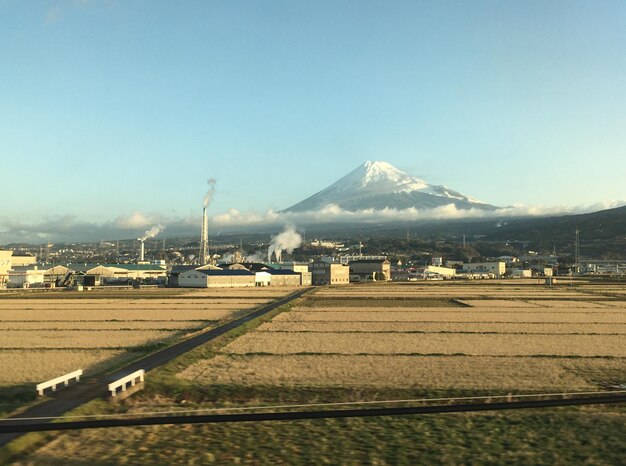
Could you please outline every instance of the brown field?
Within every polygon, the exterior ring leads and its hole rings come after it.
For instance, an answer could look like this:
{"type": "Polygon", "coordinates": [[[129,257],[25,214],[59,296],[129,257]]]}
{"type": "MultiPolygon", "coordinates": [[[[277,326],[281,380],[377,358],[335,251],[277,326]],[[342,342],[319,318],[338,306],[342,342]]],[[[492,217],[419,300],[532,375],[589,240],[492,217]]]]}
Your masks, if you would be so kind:
{"type": "Polygon", "coordinates": [[[626,357],[626,338],[621,335],[553,335],[549,337],[541,335],[493,334],[414,334],[408,333],[386,334],[366,334],[306,333],[302,332],[284,333],[255,332],[243,336],[225,348],[225,352],[235,354],[263,353],[278,354],[318,353],[345,354],[426,354],[458,354],[482,356],[505,355],[509,356],[526,355],[626,357]]]}
{"type": "Polygon", "coordinates": [[[229,308],[245,306],[248,307],[255,304],[263,304],[271,301],[271,299],[187,299],[183,300],[175,299],[168,300],[148,299],[88,299],[82,300],[74,299],[70,300],[66,299],[41,299],[24,301],[24,299],[4,299],[0,301],[0,308],[5,309],[84,309],[95,306],[101,309],[117,309],[121,306],[125,308],[156,309],[164,307],[189,308],[194,308],[198,307],[209,308],[217,307],[222,308],[229,308]]]}
{"type": "MultiPolygon", "coordinates": [[[[220,309],[189,309],[183,310],[162,308],[157,310],[146,309],[142,310],[119,308],[115,310],[109,309],[100,310],[96,304],[92,308],[67,310],[61,309],[35,310],[31,309],[18,310],[14,309],[6,310],[0,309],[0,321],[54,321],[58,320],[71,321],[111,321],[118,320],[131,321],[194,320],[201,320],[214,321],[223,319],[232,315],[234,310],[220,309]]],[[[239,306],[237,310],[245,308],[239,306]]],[[[46,328],[44,324],[41,328],[46,328]]]]}
{"type": "Polygon", "coordinates": [[[4,368],[0,384],[7,385],[33,381],[41,381],[81,367],[85,371],[101,370],[132,355],[136,356],[140,348],[158,343],[169,342],[201,327],[209,327],[240,312],[251,309],[294,290],[285,288],[268,290],[191,290],[181,292],[177,290],[138,290],[79,292],[27,292],[2,294],[0,301],[0,368],[4,368]]]}
{"type": "Polygon", "coordinates": [[[234,297],[249,298],[262,298],[275,299],[279,297],[288,295],[294,291],[294,287],[266,287],[262,288],[256,287],[251,287],[249,288],[216,288],[189,290],[185,290],[182,295],[188,297],[205,297],[230,298],[234,297]]]}
{"type": "Polygon", "coordinates": [[[48,321],[0,321],[0,332],[7,330],[18,330],[22,331],[41,330],[44,323],[46,330],[90,330],[94,331],[109,330],[179,330],[191,328],[196,328],[207,325],[207,321],[187,321],[187,320],[175,321],[168,320],[160,321],[156,320],[152,321],[81,321],[46,320],[48,321]]]}
{"type": "Polygon", "coordinates": [[[571,301],[563,300],[543,300],[545,301],[527,300],[528,303],[556,309],[567,309],[584,308],[588,309],[593,308],[613,308],[618,307],[626,310],[626,303],[615,301],[581,301],[569,300],[571,301]]]}
{"type": "Polygon", "coordinates": [[[591,359],[560,359],[521,357],[457,356],[434,356],[430,357],[362,355],[355,356],[335,355],[266,355],[250,356],[220,355],[214,358],[187,368],[179,376],[201,383],[326,387],[411,388],[431,389],[522,390],[587,390],[595,387],[592,374],[617,371],[624,368],[622,360],[591,359]]]}
{"type": "Polygon", "coordinates": [[[0,386],[29,383],[39,383],[80,368],[88,375],[92,372],[104,369],[112,363],[126,360],[138,355],[131,352],[111,350],[30,350],[0,350],[0,386]]]}
{"type": "MultiPolygon", "coordinates": [[[[626,380],[626,311],[602,306],[567,307],[568,297],[582,301],[596,302],[581,291],[528,287],[515,291],[520,285],[509,285],[518,298],[538,301],[507,306],[513,298],[506,294],[507,286],[477,283],[470,285],[399,286],[391,284],[317,289],[323,300],[309,299],[220,348],[218,341],[207,351],[192,352],[146,380],[151,389],[125,400],[118,411],[139,413],[180,409],[295,404],[455,396],[592,391],[626,380]],[[393,298],[475,298],[474,307],[439,307],[435,304],[399,307],[382,299],[373,306],[362,306],[357,298],[326,306],[331,297],[369,296],[381,298],[389,289],[393,298]],[[169,377],[185,361],[196,360],[176,375],[185,381],[172,382],[169,377]],[[551,298],[566,302],[550,308],[542,304],[551,298]],[[504,301],[496,306],[480,306],[483,301],[504,301]],[[183,406],[181,398],[194,401],[183,406]]],[[[69,452],[81,452],[81,462],[93,464],[298,464],[305,462],[332,464],[518,464],[621,464],[623,417],[620,407],[605,405],[594,407],[421,416],[375,417],[367,419],[166,426],[111,429],[105,433],[89,430],[62,434],[18,464],[65,464],[69,452]],[[616,451],[609,461],[596,461],[608,452],[616,451]],[[397,456],[403,452],[416,453],[409,458],[397,456]],[[523,431],[518,442],[514,432],[523,431]]]]}
{"type": "Polygon", "coordinates": [[[526,310],[519,309],[514,312],[506,312],[490,309],[485,311],[451,309],[433,309],[398,311],[396,307],[389,310],[382,308],[373,310],[369,308],[362,310],[352,308],[348,310],[335,310],[321,311],[317,309],[309,311],[283,313],[276,317],[274,321],[290,321],[295,322],[318,321],[324,321],[328,322],[343,321],[351,322],[356,321],[368,322],[372,321],[407,322],[514,322],[522,323],[529,322],[543,322],[562,323],[566,322],[581,323],[626,323],[626,312],[613,312],[608,310],[585,312],[556,312],[550,311],[538,312],[533,308],[526,310]]]}
{"type": "Polygon", "coordinates": [[[536,281],[521,286],[509,285],[497,285],[493,284],[487,285],[476,282],[459,285],[455,283],[443,283],[439,284],[429,283],[401,284],[377,284],[343,287],[343,290],[338,287],[321,290],[316,294],[323,297],[334,296],[349,296],[360,297],[365,296],[388,297],[400,296],[413,297],[445,297],[454,296],[459,298],[482,297],[510,299],[531,299],[535,298],[548,299],[562,298],[567,299],[588,299],[589,295],[577,288],[561,287],[548,287],[536,285],[536,281]]]}
{"type": "Polygon", "coordinates": [[[521,323],[495,322],[474,323],[430,322],[388,322],[335,321],[331,322],[321,321],[307,321],[303,322],[291,321],[282,321],[274,319],[272,322],[263,324],[257,330],[261,332],[397,332],[474,333],[499,333],[504,334],[513,333],[536,334],[621,334],[626,335],[626,324],[614,323],[603,324],[589,323],[521,323]]]}
{"type": "Polygon", "coordinates": [[[174,331],[148,330],[132,330],[128,331],[110,330],[78,330],[74,331],[62,330],[52,330],[32,330],[19,332],[15,331],[6,331],[0,343],[0,349],[11,348],[77,348],[91,349],[96,348],[129,348],[135,346],[146,345],[166,340],[175,335],[174,331]]]}
{"type": "Polygon", "coordinates": [[[626,369],[626,301],[587,292],[582,288],[536,286],[536,282],[523,285],[485,284],[476,282],[469,284],[424,284],[416,285],[376,284],[318,289],[311,298],[227,345],[215,359],[197,362],[179,375],[203,383],[222,383],[248,385],[274,385],[453,389],[457,388],[522,390],[539,389],[590,389],[619,379],[626,369]],[[436,307],[422,299],[460,299],[466,307],[436,307]],[[364,297],[377,298],[366,306],[360,305],[364,297]],[[397,299],[407,299],[406,306],[397,307],[397,299]]]}
{"type": "Polygon", "coordinates": [[[597,298],[594,300],[568,300],[554,299],[536,300],[528,299],[524,300],[518,299],[505,300],[501,299],[478,300],[472,299],[459,300],[460,303],[473,307],[488,308],[496,308],[503,309],[536,307],[560,309],[561,310],[580,308],[590,309],[601,308],[623,307],[626,303],[615,301],[598,301],[597,298]]]}

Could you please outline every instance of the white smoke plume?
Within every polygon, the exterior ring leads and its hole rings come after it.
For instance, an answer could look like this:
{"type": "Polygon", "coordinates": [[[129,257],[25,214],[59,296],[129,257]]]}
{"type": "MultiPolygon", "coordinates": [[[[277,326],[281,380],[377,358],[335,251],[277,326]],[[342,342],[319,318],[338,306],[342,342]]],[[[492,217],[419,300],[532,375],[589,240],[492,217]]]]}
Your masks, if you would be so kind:
{"type": "Polygon", "coordinates": [[[162,225],[155,225],[147,231],[145,232],[143,236],[139,238],[139,241],[144,241],[147,239],[152,238],[159,234],[164,228],[162,225]]]}
{"type": "Polygon", "coordinates": [[[203,207],[207,208],[210,203],[215,192],[215,188],[217,180],[214,178],[209,178],[207,181],[209,188],[203,200],[203,207]]]}
{"type": "Polygon", "coordinates": [[[245,258],[244,262],[251,262],[260,263],[266,260],[266,256],[264,251],[258,251],[253,254],[252,254],[245,256],[245,258]]]}
{"type": "Polygon", "coordinates": [[[294,226],[288,226],[279,234],[273,237],[270,245],[268,249],[268,262],[271,262],[272,256],[273,254],[276,258],[276,262],[281,262],[282,258],[282,251],[285,251],[290,254],[302,244],[302,236],[296,232],[294,226]]]}

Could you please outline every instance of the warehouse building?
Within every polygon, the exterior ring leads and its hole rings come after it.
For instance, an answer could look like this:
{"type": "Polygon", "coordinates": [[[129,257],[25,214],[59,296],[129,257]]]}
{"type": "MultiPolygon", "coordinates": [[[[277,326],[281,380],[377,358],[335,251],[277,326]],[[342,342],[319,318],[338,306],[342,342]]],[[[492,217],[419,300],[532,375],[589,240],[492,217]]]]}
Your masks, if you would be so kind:
{"type": "Polygon", "coordinates": [[[387,281],[391,280],[391,267],[390,262],[386,259],[363,259],[359,260],[354,260],[349,262],[350,277],[354,281],[387,281]]]}
{"type": "Polygon", "coordinates": [[[496,261],[494,262],[470,263],[464,263],[463,268],[463,272],[469,274],[493,275],[494,277],[499,278],[503,277],[506,272],[506,263],[503,261],[496,261]]]}
{"type": "Polygon", "coordinates": [[[179,275],[184,272],[186,272],[190,270],[194,270],[194,266],[190,265],[174,265],[168,274],[167,282],[167,286],[176,287],[180,286],[179,283],[179,275]]]}
{"type": "Polygon", "coordinates": [[[301,279],[300,286],[308,286],[312,285],[312,274],[309,270],[309,263],[297,263],[289,263],[281,264],[279,268],[286,270],[291,270],[300,274],[301,275],[301,279]]]}
{"type": "Polygon", "coordinates": [[[15,251],[11,257],[11,263],[12,267],[19,267],[34,266],[37,262],[37,256],[33,255],[29,253],[15,253],[15,251]]]}
{"type": "Polygon", "coordinates": [[[302,282],[302,275],[299,273],[292,270],[278,269],[274,269],[263,272],[267,273],[271,276],[270,285],[273,286],[301,286],[302,282]]]}
{"type": "Polygon", "coordinates": [[[312,285],[340,285],[349,284],[350,278],[350,266],[339,263],[333,263],[321,261],[318,261],[313,263],[311,267],[312,277],[312,285]]]}
{"type": "Polygon", "coordinates": [[[5,288],[9,280],[9,271],[11,267],[12,262],[11,261],[12,251],[0,250],[0,288],[5,288]]]}
{"type": "Polygon", "coordinates": [[[456,274],[456,269],[447,267],[430,265],[424,268],[423,272],[424,278],[441,277],[445,279],[449,279],[453,278],[456,274]]]}
{"type": "Polygon", "coordinates": [[[200,270],[192,269],[179,274],[178,279],[178,286],[183,287],[205,288],[222,287],[252,287],[256,286],[255,273],[247,270],[222,270],[208,269],[200,270]]]}
{"type": "Polygon", "coordinates": [[[14,288],[44,287],[44,270],[40,270],[36,265],[33,266],[17,266],[8,271],[8,280],[7,287],[14,288]]]}

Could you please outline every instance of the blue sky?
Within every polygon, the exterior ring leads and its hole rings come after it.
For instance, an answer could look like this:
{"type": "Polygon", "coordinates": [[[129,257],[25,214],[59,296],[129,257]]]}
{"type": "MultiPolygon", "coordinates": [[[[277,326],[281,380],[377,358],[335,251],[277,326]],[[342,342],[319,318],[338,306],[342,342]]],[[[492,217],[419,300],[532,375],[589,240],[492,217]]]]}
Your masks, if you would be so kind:
{"type": "Polygon", "coordinates": [[[198,214],[209,177],[218,179],[211,215],[235,208],[243,212],[285,208],[322,189],[366,160],[383,160],[435,184],[441,184],[496,205],[576,206],[623,199],[626,159],[626,2],[620,1],[243,1],[0,0],[0,151],[2,175],[0,225],[17,221],[31,223],[68,215],[80,222],[107,222],[137,214],[183,218],[198,214]]]}

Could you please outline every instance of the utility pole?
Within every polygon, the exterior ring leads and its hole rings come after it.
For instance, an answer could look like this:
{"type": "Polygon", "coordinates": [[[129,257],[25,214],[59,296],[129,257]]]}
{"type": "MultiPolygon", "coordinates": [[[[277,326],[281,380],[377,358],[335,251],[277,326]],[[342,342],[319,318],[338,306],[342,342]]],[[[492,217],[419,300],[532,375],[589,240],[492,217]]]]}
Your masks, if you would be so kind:
{"type": "Polygon", "coordinates": [[[577,226],[575,234],[575,257],[574,272],[577,276],[579,272],[579,270],[580,250],[579,237],[579,230],[577,226]]]}

